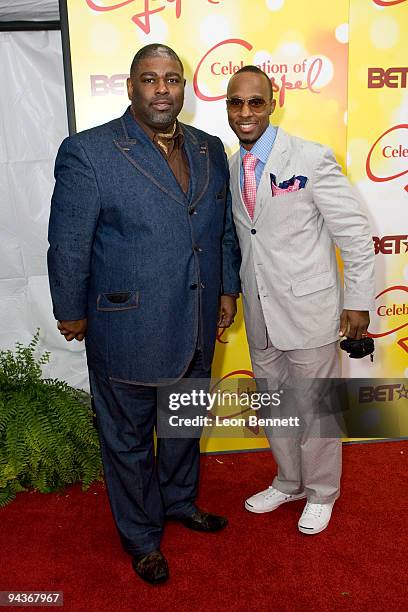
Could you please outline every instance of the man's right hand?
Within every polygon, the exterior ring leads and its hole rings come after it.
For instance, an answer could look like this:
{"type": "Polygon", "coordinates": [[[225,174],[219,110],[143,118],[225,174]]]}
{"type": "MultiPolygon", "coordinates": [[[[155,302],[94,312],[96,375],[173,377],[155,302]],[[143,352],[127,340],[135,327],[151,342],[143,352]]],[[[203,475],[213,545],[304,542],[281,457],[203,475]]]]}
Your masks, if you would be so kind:
{"type": "Polygon", "coordinates": [[[68,341],[72,341],[74,338],[78,341],[82,341],[86,335],[87,325],[87,319],[82,319],[80,320],[68,321],[66,320],[58,321],[57,326],[60,332],[65,338],[68,341]]]}

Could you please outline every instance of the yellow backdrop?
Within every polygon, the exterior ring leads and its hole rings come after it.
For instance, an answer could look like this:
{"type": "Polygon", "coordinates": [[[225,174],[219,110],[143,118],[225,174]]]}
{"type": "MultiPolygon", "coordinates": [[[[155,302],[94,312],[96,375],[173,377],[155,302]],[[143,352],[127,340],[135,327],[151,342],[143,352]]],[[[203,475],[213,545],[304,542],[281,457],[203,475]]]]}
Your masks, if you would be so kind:
{"type": "MultiPolygon", "coordinates": [[[[400,66],[407,53],[406,33],[407,4],[369,0],[352,0],[349,16],[349,0],[339,0],[329,3],[325,0],[261,0],[254,2],[242,0],[67,0],[74,97],[77,131],[100,124],[122,114],[127,105],[125,82],[133,55],[143,45],[154,42],[164,43],[175,49],[184,63],[187,82],[185,106],[180,119],[220,136],[230,155],[237,147],[236,138],[226,123],[225,94],[229,77],[243,64],[256,64],[268,73],[273,81],[277,106],[272,122],[297,135],[324,143],[331,147],[346,171],[347,135],[349,139],[349,173],[353,181],[358,183],[369,207],[376,201],[372,216],[375,220],[377,237],[400,233],[399,208],[407,204],[408,194],[401,188],[404,178],[397,180],[392,188],[392,215],[389,219],[384,203],[384,189],[390,199],[391,183],[371,182],[365,172],[365,161],[371,144],[391,125],[406,122],[402,103],[407,89],[367,89],[367,67],[384,66],[384,49],[393,54],[387,55],[387,66],[400,66]],[[348,63],[349,30],[351,31],[350,58],[348,63]],[[347,106],[347,81],[349,77],[350,92],[347,106]]],[[[251,377],[251,369],[241,311],[236,324],[218,339],[213,372],[216,381],[224,377],[251,377]]],[[[408,376],[406,353],[398,344],[404,333],[401,329],[379,339],[379,355],[374,371],[366,364],[353,372],[347,362],[347,373],[356,376],[396,376],[408,376]]],[[[267,447],[261,435],[246,430],[242,439],[211,439],[202,441],[205,451],[267,447]]],[[[403,276],[407,277],[407,266],[402,253],[390,259],[379,282],[379,289],[403,285],[403,276]]],[[[384,308],[373,323],[376,331],[401,325],[402,316],[382,316],[384,308]]],[[[381,176],[404,159],[379,160],[376,149],[373,169],[381,176]]],[[[377,304],[387,306],[397,299],[396,290],[389,290],[377,304]]],[[[391,144],[397,146],[407,135],[406,129],[394,135],[391,144]]]]}

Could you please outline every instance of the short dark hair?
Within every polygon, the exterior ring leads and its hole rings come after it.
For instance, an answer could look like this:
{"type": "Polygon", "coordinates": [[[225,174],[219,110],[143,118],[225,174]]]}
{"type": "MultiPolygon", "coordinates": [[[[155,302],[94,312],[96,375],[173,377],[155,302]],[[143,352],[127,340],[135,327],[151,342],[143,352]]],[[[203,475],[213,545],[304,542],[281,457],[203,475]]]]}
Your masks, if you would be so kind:
{"type": "Polygon", "coordinates": [[[270,96],[272,100],[273,96],[273,90],[271,81],[267,74],[257,66],[253,65],[245,65],[236,72],[235,72],[233,76],[237,75],[241,73],[249,72],[262,75],[267,79],[269,88],[270,96]]]}
{"type": "Polygon", "coordinates": [[[174,60],[178,62],[181,68],[182,73],[184,72],[184,68],[182,63],[179,57],[174,50],[166,45],[158,43],[152,43],[141,48],[135,55],[132,61],[130,69],[130,77],[134,74],[137,64],[142,60],[154,57],[164,56],[174,60]]]}

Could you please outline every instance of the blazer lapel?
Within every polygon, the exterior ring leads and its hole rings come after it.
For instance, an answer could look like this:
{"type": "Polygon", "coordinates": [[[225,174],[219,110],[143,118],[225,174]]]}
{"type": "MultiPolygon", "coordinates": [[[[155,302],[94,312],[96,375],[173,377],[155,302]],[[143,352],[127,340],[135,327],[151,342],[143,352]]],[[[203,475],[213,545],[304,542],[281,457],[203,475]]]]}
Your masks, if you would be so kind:
{"type": "MultiPolygon", "coordinates": [[[[273,173],[278,178],[289,161],[289,141],[288,136],[285,131],[280,128],[278,128],[276,137],[272,149],[271,153],[266,163],[261,180],[268,180],[268,186],[270,186],[270,173],[273,173]]],[[[255,223],[261,213],[264,206],[271,202],[269,198],[257,198],[256,206],[255,209],[254,222],[255,223]]]]}
{"type": "Polygon", "coordinates": [[[161,191],[179,203],[185,206],[187,201],[186,197],[176,179],[168,164],[160,152],[151,141],[132,117],[128,108],[120,120],[123,131],[124,138],[120,138],[114,139],[114,144],[118,149],[138,171],[158,187],[161,191]]]}
{"type": "Polygon", "coordinates": [[[184,141],[185,150],[189,164],[190,172],[190,179],[189,200],[190,208],[195,208],[204,194],[206,193],[209,183],[209,173],[210,165],[208,143],[206,140],[198,140],[191,129],[184,124],[181,124],[185,140],[184,141]]]}
{"type": "Polygon", "coordinates": [[[240,149],[230,158],[230,180],[231,192],[233,196],[233,203],[234,213],[238,215],[238,214],[242,213],[245,217],[248,223],[253,223],[249,216],[248,211],[243,200],[240,182],[241,162],[240,149]]]}

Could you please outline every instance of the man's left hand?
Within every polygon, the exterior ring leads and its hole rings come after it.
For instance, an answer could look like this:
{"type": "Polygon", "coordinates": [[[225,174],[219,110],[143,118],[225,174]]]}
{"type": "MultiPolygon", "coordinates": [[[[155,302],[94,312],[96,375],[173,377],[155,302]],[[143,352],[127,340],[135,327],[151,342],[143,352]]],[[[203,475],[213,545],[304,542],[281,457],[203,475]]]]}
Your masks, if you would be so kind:
{"type": "Polygon", "coordinates": [[[219,317],[217,325],[218,327],[225,328],[229,327],[234,321],[235,316],[237,311],[236,302],[237,297],[230,295],[222,295],[220,298],[220,306],[219,317]]]}
{"type": "Polygon", "coordinates": [[[339,334],[340,336],[358,340],[365,336],[370,322],[369,313],[368,311],[349,310],[344,309],[340,318],[340,327],[339,334]]]}

